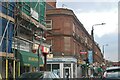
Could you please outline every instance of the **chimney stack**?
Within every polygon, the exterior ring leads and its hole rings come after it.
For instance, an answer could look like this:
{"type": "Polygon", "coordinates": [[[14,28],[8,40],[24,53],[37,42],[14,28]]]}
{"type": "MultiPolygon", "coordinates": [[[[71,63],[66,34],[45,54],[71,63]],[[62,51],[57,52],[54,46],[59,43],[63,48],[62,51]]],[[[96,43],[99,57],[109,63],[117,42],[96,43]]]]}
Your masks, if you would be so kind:
{"type": "Polygon", "coordinates": [[[56,0],[47,0],[47,3],[51,6],[55,8],[56,8],[56,0]]]}

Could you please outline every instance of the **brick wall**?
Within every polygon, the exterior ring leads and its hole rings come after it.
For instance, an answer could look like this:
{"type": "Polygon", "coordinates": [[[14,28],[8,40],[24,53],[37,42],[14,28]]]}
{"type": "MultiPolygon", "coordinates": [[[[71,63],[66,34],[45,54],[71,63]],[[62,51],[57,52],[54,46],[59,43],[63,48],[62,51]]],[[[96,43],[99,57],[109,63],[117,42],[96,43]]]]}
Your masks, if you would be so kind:
{"type": "MultiPolygon", "coordinates": [[[[61,55],[63,52],[65,56],[75,56],[77,58],[87,58],[87,54],[85,55],[80,55],[79,52],[85,50],[83,51],[87,51],[91,49],[92,49],[92,39],[91,37],[86,30],[82,24],[76,17],[72,11],[67,9],[53,9],[55,10],[51,10],[47,11],[47,20],[52,20],[53,22],[52,26],[52,30],[50,32],[53,34],[48,36],[47,35],[47,39],[52,39],[53,44],[52,48],[54,49],[52,49],[55,56],[61,56],[61,55]]],[[[94,57],[96,58],[100,58],[96,60],[98,61],[101,59],[100,50],[97,48],[99,47],[95,47],[96,52],[98,53],[98,57],[94,57]]]]}

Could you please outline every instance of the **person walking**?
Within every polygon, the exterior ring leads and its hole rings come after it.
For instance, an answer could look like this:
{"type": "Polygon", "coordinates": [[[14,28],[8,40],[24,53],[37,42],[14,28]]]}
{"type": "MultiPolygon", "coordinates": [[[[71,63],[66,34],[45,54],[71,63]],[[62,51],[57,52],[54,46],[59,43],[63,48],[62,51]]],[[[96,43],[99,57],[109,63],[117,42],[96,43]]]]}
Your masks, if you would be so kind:
{"type": "Polygon", "coordinates": [[[94,66],[93,75],[95,77],[99,76],[98,75],[98,71],[96,66],[94,66]]]}
{"type": "Polygon", "coordinates": [[[102,78],[103,73],[103,69],[100,67],[98,67],[97,71],[98,69],[98,77],[102,78]]]}

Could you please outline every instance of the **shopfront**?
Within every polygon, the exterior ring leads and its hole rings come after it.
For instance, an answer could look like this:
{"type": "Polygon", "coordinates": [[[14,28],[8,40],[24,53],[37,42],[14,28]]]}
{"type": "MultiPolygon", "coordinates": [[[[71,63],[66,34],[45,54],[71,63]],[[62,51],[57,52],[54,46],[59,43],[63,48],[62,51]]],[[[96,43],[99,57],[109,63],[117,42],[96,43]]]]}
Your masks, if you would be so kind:
{"type": "MultiPolygon", "coordinates": [[[[31,72],[39,70],[38,69],[38,55],[31,52],[24,51],[20,50],[18,54],[19,56],[18,57],[20,60],[20,66],[21,70],[20,68],[21,73],[27,72],[31,72]]],[[[42,57],[40,55],[39,60],[39,67],[43,66],[44,65],[42,57]]]]}
{"type": "Polygon", "coordinates": [[[73,58],[50,58],[52,59],[47,59],[47,71],[52,71],[59,75],[61,78],[77,78],[77,59],[73,58]]]}

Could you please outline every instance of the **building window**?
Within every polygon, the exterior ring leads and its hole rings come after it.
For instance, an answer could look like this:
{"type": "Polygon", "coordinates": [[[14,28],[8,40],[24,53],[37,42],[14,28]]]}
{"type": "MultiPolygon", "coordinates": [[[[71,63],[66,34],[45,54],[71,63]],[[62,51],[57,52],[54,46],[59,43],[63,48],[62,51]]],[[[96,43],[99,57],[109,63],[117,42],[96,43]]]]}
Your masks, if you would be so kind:
{"type": "Polygon", "coordinates": [[[74,56],[76,52],[75,51],[76,47],[75,49],[76,45],[75,47],[75,42],[73,42],[74,46],[73,44],[74,48],[73,47],[74,51],[74,56]]]}
{"type": "Polygon", "coordinates": [[[84,36],[82,32],[81,39],[81,43],[84,43],[84,36]]]}
{"type": "Polygon", "coordinates": [[[47,64],[47,71],[51,71],[51,64],[47,64]]]}
{"type": "Polygon", "coordinates": [[[14,39],[16,40],[12,42],[12,47],[13,49],[17,49],[30,52],[31,50],[32,44],[29,44],[31,43],[18,39],[14,39]]]}
{"type": "Polygon", "coordinates": [[[77,65],[73,64],[73,77],[75,77],[75,72],[76,66],[77,65]]]}
{"type": "Polygon", "coordinates": [[[45,42],[49,45],[52,45],[52,39],[50,39],[45,42]]]}
{"type": "Polygon", "coordinates": [[[71,64],[64,64],[64,67],[71,67],[71,64]]]}
{"type": "Polygon", "coordinates": [[[47,30],[51,30],[52,28],[52,20],[46,20],[46,26],[47,30]]]}
{"type": "Polygon", "coordinates": [[[73,21],[73,31],[75,34],[75,23],[73,21]]]}
{"type": "Polygon", "coordinates": [[[89,42],[88,41],[86,35],[85,38],[85,43],[89,42]]]}
{"type": "Polygon", "coordinates": [[[55,69],[59,69],[59,64],[52,64],[52,69],[54,70],[55,69]]]}
{"type": "Polygon", "coordinates": [[[52,64],[52,71],[58,75],[60,76],[60,65],[58,64],[52,64]]]}
{"type": "Polygon", "coordinates": [[[70,49],[70,37],[64,37],[64,47],[65,51],[69,51],[70,49]]]}

